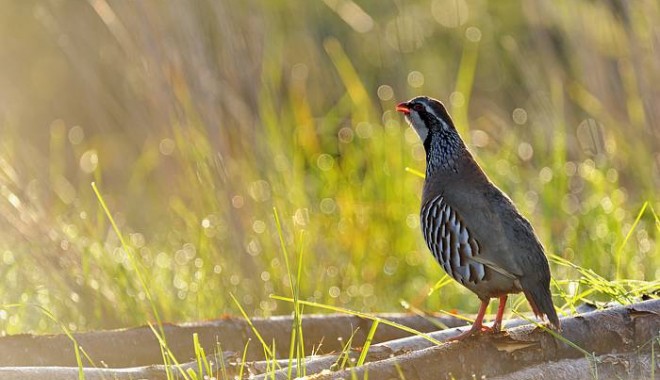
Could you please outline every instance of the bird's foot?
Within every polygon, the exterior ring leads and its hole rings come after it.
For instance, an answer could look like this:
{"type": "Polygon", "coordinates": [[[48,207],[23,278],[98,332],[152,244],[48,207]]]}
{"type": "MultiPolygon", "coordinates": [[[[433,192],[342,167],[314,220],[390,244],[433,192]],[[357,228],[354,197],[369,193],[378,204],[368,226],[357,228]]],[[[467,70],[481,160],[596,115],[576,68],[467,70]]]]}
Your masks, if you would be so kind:
{"type": "Polygon", "coordinates": [[[474,335],[489,334],[499,332],[490,327],[482,325],[480,326],[473,325],[469,330],[463,333],[462,333],[455,337],[451,338],[451,340],[460,341],[465,340],[465,339],[474,335]]]}
{"type": "Polygon", "coordinates": [[[489,334],[497,334],[501,332],[501,325],[495,323],[492,327],[484,326],[486,325],[477,326],[473,326],[467,331],[457,336],[450,339],[451,340],[459,341],[464,340],[469,337],[476,335],[489,334]]]}

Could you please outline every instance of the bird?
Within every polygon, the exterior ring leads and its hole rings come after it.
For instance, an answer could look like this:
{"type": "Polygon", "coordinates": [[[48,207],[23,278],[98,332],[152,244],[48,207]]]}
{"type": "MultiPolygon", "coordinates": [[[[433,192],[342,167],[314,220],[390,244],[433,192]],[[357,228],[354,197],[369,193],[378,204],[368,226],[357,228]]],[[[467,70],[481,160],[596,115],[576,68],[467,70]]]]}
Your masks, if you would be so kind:
{"type": "Polygon", "coordinates": [[[550,286],[551,273],[544,248],[530,223],[518,210],[510,198],[493,183],[475,160],[458,133],[452,120],[444,105],[439,100],[424,96],[420,96],[396,105],[396,111],[401,112],[422,141],[426,155],[426,170],[421,202],[420,225],[425,242],[435,259],[449,276],[477,295],[481,302],[479,310],[471,328],[453,339],[462,340],[470,336],[488,332],[497,333],[501,331],[502,321],[508,295],[523,292],[534,314],[543,320],[544,315],[556,330],[560,331],[560,323],[551,297],[550,286]],[[492,328],[483,325],[483,319],[491,298],[499,298],[499,306],[492,328]]]}

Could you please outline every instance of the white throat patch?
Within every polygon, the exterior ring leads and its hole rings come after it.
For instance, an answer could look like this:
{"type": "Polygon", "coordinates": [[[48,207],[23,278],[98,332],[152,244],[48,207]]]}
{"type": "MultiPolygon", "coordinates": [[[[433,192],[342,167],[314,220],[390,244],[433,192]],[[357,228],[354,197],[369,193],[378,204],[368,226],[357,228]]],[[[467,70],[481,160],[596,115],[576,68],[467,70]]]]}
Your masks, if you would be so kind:
{"type": "Polygon", "coordinates": [[[412,110],[406,117],[408,122],[418,135],[423,143],[426,139],[428,135],[429,131],[425,124],[416,111],[412,110]]]}

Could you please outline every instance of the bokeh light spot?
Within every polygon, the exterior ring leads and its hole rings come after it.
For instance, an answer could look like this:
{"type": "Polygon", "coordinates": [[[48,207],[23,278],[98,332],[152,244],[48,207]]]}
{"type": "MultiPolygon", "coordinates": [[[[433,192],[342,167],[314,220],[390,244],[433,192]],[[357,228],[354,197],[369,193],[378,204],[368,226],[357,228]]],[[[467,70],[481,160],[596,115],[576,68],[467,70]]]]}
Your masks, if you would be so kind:
{"type": "Polygon", "coordinates": [[[465,35],[468,40],[472,42],[478,42],[481,40],[482,36],[481,30],[477,27],[471,26],[466,29],[465,35]]]}
{"type": "Polygon", "coordinates": [[[175,141],[169,138],[165,138],[160,141],[159,145],[159,149],[160,153],[166,156],[172,155],[174,151],[176,146],[175,141]]]}
{"type": "Polygon", "coordinates": [[[468,6],[465,0],[434,0],[432,3],[432,15],[439,24],[449,28],[454,28],[462,25],[467,22],[469,13],[468,6]]]}
{"type": "Polygon", "coordinates": [[[512,118],[515,123],[519,125],[522,125],[526,123],[528,118],[527,113],[524,109],[520,108],[517,108],[513,110],[512,114],[512,118]]]}
{"type": "Polygon", "coordinates": [[[423,86],[425,80],[424,76],[421,72],[417,71],[412,71],[408,74],[407,79],[407,81],[410,86],[414,88],[419,88],[423,86]]]}
{"type": "Polygon", "coordinates": [[[531,159],[533,155],[534,151],[532,146],[528,143],[527,142],[523,142],[519,144],[518,149],[518,154],[521,159],[525,161],[527,161],[531,159]]]}
{"type": "Polygon", "coordinates": [[[86,173],[91,173],[95,171],[98,165],[98,156],[96,150],[91,150],[84,152],[80,159],[80,169],[86,173]]]}
{"type": "Polygon", "coordinates": [[[377,92],[378,97],[382,100],[385,101],[391,100],[393,98],[394,92],[391,86],[387,85],[382,85],[378,87],[377,92]]]}
{"type": "Polygon", "coordinates": [[[69,142],[73,145],[77,145],[81,143],[83,141],[84,137],[84,132],[81,126],[76,125],[71,128],[68,133],[69,142]]]}

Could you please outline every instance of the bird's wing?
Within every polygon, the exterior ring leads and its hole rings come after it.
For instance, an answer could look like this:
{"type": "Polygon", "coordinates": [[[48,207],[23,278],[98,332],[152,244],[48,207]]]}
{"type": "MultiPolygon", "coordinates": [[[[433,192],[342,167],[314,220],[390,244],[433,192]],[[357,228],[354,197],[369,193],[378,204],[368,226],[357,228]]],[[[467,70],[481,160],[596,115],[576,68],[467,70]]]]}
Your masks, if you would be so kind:
{"type": "Polygon", "coordinates": [[[519,277],[514,274],[503,268],[499,265],[488,258],[483,256],[474,256],[469,259],[482,264],[503,275],[504,276],[513,280],[517,279],[519,277]]]}
{"type": "Polygon", "coordinates": [[[527,280],[542,279],[547,280],[550,276],[549,269],[543,246],[538,239],[531,224],[520,214],[509,198],[493,185],[488,193],[487,199],[497,218],[502,235],[498,238],[501,244],[495,245],[504,250],[498,254],[495,263],[499,264],[506,268],[511,268],[527,280]],[[527,268],[523,273],[522,268],[527,268]]]}
{"type": "Polygon", "coordinates": [[[534,256],[538,255],[538,247],[525,246],[537,241],[535,236],[525,236],[529,232],[524,224],[526,221],[520,216],[511,202],[502,192],[489,182],[487,187],[477,188],[469,186],[463,186],[457,191],[447,192],[447,202],[451,204],[464,221],[471,234],[479,245],[479,254],[472,259],[509,278],[515,279],[520,278],[525,274],[524,268],[528,268],[526,261],[535,261],[534,256]],[[526,257],[532,255],[531,259],[526,257]]]}

